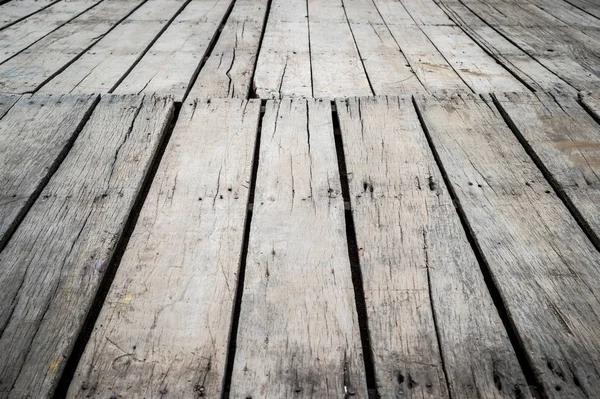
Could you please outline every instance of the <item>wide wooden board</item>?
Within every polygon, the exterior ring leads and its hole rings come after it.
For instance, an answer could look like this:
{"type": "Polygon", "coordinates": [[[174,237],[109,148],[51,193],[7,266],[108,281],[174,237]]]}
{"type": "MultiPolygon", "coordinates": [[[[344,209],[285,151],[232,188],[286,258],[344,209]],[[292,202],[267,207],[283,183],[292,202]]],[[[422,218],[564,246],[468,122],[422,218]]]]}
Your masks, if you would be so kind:
{"type": "Polygon", "coordinates": [[[159,397],[167,394],[192,397],[220,397],[222,393],[228,342],[240,263],[243,237],[260,105],[257,101],[233,100],[191,101],[184,105],[156,176],[95,328],[80,362],[69,392],[69,397],[159,397]]]}
{"type": "Polygon", "coordinates": [[[51,397],[115,250],[169,121],[173,108],[172,100],[139,96],[105,96],[99,103],[65,159],[48,183],[0,255],[0,349],[3,360],[0,364],[0,397],[51,397]]]}
{"type": "Polygon", "coordinates": [[[4,247],[10,235],[24,216],[30,206],[62,161],[97,101],[98,96],[42,95],[27,95],[22,97],[0,121],[0,250],[4,247]]]}
{"type": "Polygon", "coordinates": [[[6,62],[0,65],[0,91],[12,93],[24,93],[33,91],[46,82],[67,66],[79,55],[83,53],[110,31],[117,24],[143,3],[143,0],[124,1],[116,0],[104,0],[102,3],[48,35],[6,62]]]}
{"type": "Polygon", "coordinates": [[[267,17],[267,10],[268,0],[236,0],[232,11],[214,48],[200,72],[189,94],[189,98],[195,99],[236,97],[241,98],[247,98],[251,91],[252,77],[260,44],[264,22],[267,17]]]}
{"type": "Polygon", "coordinates": [[[268,101],[262,127],[257,179],[248,249],[247,262],[231,384],[231,397],[240,398],[318,397],[322,398],[367,397],[366,382],[345,232],[344,209],[337,163],[330,103],[318,100],[286,99],[279,101],[268,101]]]}
{"type": "Polygon", "coordinates": [[[200,63],[208,50],[209,46],[216,36],[220,25],[228,10],[232,5],[232,0],[192,0],[176,18],[146,53],[143,57],[113,92],[118,93],[141,93],[173,96],[176,102],[183,101],[200,67],[200,63]]]}
{"type": "Polygon", "coordinates": [[[49,6],[60,1],[61,0],[12,0],[10,1],[0,3],[0,29],[3,29],[49,6]]]}
{"type": "Polygon", "coordinates": [[[106,35],[91,48],[61,73],[45,85],[39,92],[98,93],[111,92],[125,75],[143,55],[155,39],[170,23],[179,10],[186,5],[186,0],[148,0],[114,29],[106,35]]]}
{"type": "Polygon", "coordinates": [[[596,397],[600,395],[600,378],[596,366],[600,358],[600,304],[598,297],[600,290],[600,255],[501,117],[490,98],[464,94],[437,98],[417,96],[416,102],[433,145],[472,235],[501,298],[522,345],[527,359],[546,398],[573,398],[596,397]]]}
{"type": "Polygon", "coordinates": [[[382,397],[411,397],[434,398],[449,397],[447,385],[453,398],[501,398],[528,397],[528,388],[511,344],[482,276],[479,265],[467,238],[421,127],[410,97],[376,97],[337,101],[336,106],[339,117],[349,183],[349,191],[365,294],[378,393],[382,397]]]}

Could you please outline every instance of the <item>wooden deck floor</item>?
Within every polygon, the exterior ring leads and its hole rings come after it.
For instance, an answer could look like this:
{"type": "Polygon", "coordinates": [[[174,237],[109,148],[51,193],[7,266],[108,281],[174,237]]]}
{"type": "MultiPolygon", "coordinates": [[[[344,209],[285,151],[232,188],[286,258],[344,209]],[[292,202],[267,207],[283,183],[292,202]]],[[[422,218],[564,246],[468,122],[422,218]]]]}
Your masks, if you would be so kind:
{"type": "Polygon", "coordinates": [[[600,398],[600,57],[600,1],[591,0],[0,0],[0,398],[494,398],[600,398]]]}

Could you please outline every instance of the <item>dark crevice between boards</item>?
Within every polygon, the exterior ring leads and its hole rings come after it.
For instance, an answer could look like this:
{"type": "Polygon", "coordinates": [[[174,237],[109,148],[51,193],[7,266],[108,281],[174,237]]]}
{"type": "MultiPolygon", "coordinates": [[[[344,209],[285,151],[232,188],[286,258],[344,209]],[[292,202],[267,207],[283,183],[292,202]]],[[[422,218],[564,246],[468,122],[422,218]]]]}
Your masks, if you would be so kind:
{"type": "Polygon", "coordinates": [[[370,343],[371,341],[368,326],[368,317],[362,276],[357,242],[355,228],[351,206],[349,187],[340,123],[335,105],[332,101],[332,118],[333,124],[335,145],[338,163],[338,168],[342,192],[345,208],[345,222],[348,253],[350,263],[355,302],[358,318],[367,386],[369,399],[375,399],[379,398],[376,382],[372,348],[370,343]]]}
{"type": "Polygon", "coordinates": [[[215,31],[207,47],[201,60],[196,69],[192,75],[183,97],[183,103],[186,100],[192,88],[195,83],[200,72],[208,60],[213,50],[230,15],[237,0],[232,0],[229,5],[220,22],[218,27],[215,31]]]}
{"type": "MultiPolygon", "coordinates": [[[[45,6],[35,11],[17,19],[1,27],[0,26],[0,31],[1,31],[28,18],[33,15],[38,13],[48,8],[62,0],[55,0],[57,1],[50,2],[45,6]]],[[[12,0],[0,0],[0,5],[7,3],[12,0]]]]}
{"type": "Polygon", "coordinates": [[[92,43],[64,65],[46,79],[33,90],[29,93],[36,93],[44,86],[53,79],[64,71],[70,66],[74,63],[85,54],[101,40],[124,21],[126,19],[144,5],[148,0],[144,0],[119,20],[105,32],[97,37],[92,43]]]}
{"type": "Polygon", "coordinates": [[[272,0],[268,0],[266,5],[265,16],[262,27],[261,34],[254,62],[254,66],[252,70],[252,75],[250,79],[250,85],[247,98],[251,98],[254,99],[259,98],[256,92],[256,86],[254,80],[257,66],[261,51],[265,33],[266,28],[268,23],[272,2],[272,0]]]}
{"type": "MultiPolygon", "coordinates": [[[[543,386],[536,375],[532,364],[532,360],[525,348],[521,338],[506,306],[489,266],[477,241],[464,211],[456,194],[432,139],[419,107],[414,97],[412,101],[418,117],[420,124],[437,165],[440,171],[449,194],[453,202],[468,241],[474,253],[480,267],[486,286],[505,329],[530,390],[531,395],[537,399],[546,399],[548,397],[543,390],[543,386]]],[[[528,396],[515,387],[515,397],[518,399],[528,396]]]]}
{"type": "MultiPolygon", "coordinates": [[[[494,103],[500,114],[506,123],[527,153],[532,160],[553,189],[558,197],[564,204],[585,234],[592,243],[596,249],[600,252],[600,238],[594,231],[585,218],[580,212],[553,176],[520,131],[512,119],[504,109],[499,101],[493,93],[491,96],[494,103]]],[[[589,113],[586,107],[582,107],[589,113]]],[[[590,114],[594,119],[594,114],[590,114]]]]}
{"type": "Polygon", "coordinates": [[[232,320],[228,343],[223,391],[222,392],[222,399],[229,399],[230,393],[233,370],[236,351],[237,335],[238,331],[245,277],[248,250],[253,209],[257,176],[258,172],[262,127],[265,110],[266,100],[262,100],[260,114],[254,151],[246,216],[244,224],[244,229],[240,262],[238,273],[238,278],[232,315],[232,320]]]}
{"type": "Polygon", "coordinates": [[[594,18],[599,19],[600,19],[598,16],[588,11],[584,8],[571,1],[573,0],[564,0],[564,1],[572,6],[577,9],[589,15],[594,18]]]}
{"type": "Polygon", "coordinates": [[[60,399],[65,398],[81,357],[90,338],[94,327],[114,279],[121,261],[138,220],[142,208],[162,159],[180,113],[182,103],[174,103],[174,110],[169,123],[161,140],[142,184],[142,188],[136,198],[132,209],[127,219],[121,235],[115,247],[114,253],[103,277],[89,311],[81,328],[72,350],[66,361],[64,370],[54,392],[53,399],[60,399]]]}
{"type": "Polygon", "coordinates": [[[600,116],[583,101],[583,93],[579,92],[576,100],[581,107],[591,116],[594,121],[600,125],[600,116]]]}
{"type": "Polygon", "coordinates": [[[16,230],[47,184],[58,169],[72,148],[77,138],[92,114],[95,108],[100,100],[100,96],[96,96],[94,102],[83,116],[80,122],[77,126],[72,136],[53,162],[46,171],[46,174],[40,182],[25,205],[21,210],[18,215],[8,229],[3,240],[0,240],[0,251],[2,251],[8,243],[16,230]]]}
{"type": "Polygon", "coordinates": [[[116,89],[138,64],[155,43],[162,35],[171,25],[176,18],[182,13],[192,0],[186,0],[184,3],[175,13],[164,25],[151,41],[139,55],[133,63],[129,67],[123,75],[111,88],[107,93],[112,93],[116,89]]]}
{"type": "MultiPolygon", "coordinates": [[[[105,0],[101,0],[75,15],[71,18],[57,26],[42,37],[29,44],[24,48],[2,61],[0,65],[5,63],[22,53],[34,45],[41,40],[45,39],[49,35],[71,22],[85,13],[96,7],[101,4],[105,0]]],[[[15,22],[8,25],[11,26],[20,21],[28,17],[24,17],[15,22]]],[[[42,9],[37,12],[44,10],[49,7],[48,5],[42,9]]],[[[8,26],[1,29],[0,30],[7,28],[8,26]]],[[[52,5],[56,3],[52,3],[52,5]]]]}

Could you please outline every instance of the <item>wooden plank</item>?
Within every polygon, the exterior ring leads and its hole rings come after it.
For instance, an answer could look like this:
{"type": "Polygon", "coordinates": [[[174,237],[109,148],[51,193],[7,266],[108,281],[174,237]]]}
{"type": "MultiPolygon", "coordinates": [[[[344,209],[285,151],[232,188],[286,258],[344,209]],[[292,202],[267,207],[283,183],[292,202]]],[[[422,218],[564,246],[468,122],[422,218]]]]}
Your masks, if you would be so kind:
{"type": "Polygon", "coordinates": [[[0,91],[12,93],[23,93],[33,91],[62,70],[75,58],[86,51],[133,11],[146,0],[121,1],[117,0],[105,0],[97,6],[48,35],[0,66],[0,91]]]}
{"type": "Polygon", "coordinates": [[[170,23],[172,18],[186,5],[186,0],[148,0],[113,30],[104,37],[61,73],[41,88],[40,92],[99,93],[111,92],[128,71],[145,52],[155,39],[170,23]]]}
{"type": "Polygon", "coordinates": [[[425,92],[424,88],[408,62],[401,49],[389,30],[373,1],[369,0],[345,0],[344,4],[350,27],[361,55],[364,66],[374,91],[378,95],[408,93],[425,92]]]}
{"type": "Polygon", "coordinates": [[[101,0],[76,0],[74,1],[62,1],[33,15],[26,19],[6,29],[0,31],[0,64],[34,43],[48,34],[97,4],[101,0]]]}
{"type": "Polygon", "coordinates": [[[231,0],[192,0],[158,39],[133,69],[117,87],[113,93],[141,93],[173,96],[176,102],[182,102],[198,71],[200,63],[217,33],[218,28],[232,2],[231,0]]]}
{"type": "Polygon", "coordinates": [[[537,91],[560,91],[574,95],[577,90],[544,66],[536,59],[509,41],[505,37],[483,21],[462,3],[458,1],[437,0],[437,3],[460,28],[464,30],[470,37],[499,63],[509,70],[530,88],[537,91]]]}
{"type": "Polygon", "coordinates": [[[115,249],[173,111],[172,100],[135,96],[106,96],[100,102],[70,151],[0,255],[0,304],[0,350],[4,356],[0,366],[0,397],[51,397],[115,249]]]}
{"type": "Polygon", "coordinates": [[[21,98],[0,121],[0,156],[1,162],[0,185],[0,249],[4,247],[9,237],[61,162],[84,124],[97,100],[97,96],[41,95],[27,96],[21,98]]]}
{"type": "Polygon", "coordinates": [[[317,100],[285,99],[267,102],[262,128],[260,154],[243,292],[231,386],[231,397],[333,397],[367,397],[366,382],[345,233],[344,213],[334,140],[330,103],[317,100]]]}
{"type": "Polygon", "coordinates": [[[266,15],[268,0],[237,0],[230,15],[212,52],[198,76],[189,94],[189,98],[224,98],[228,97],[247,98],[251,90],[252,78],[261,37],[264,22],[266,15]]]}
{"type": "Polygon", "coordinates": [[[478,264],[422,130],[410,97],[374,97],[336,102],[343,140],[350,190],[350,195],[366,301],[370,335],[378,392],[381,397],[412,397],[435,398],[448,397],[447,384],[453,398],[500,398],[529,397],[527,385],[506,332],[488,291],[478,264]]]}
{"type": "Polygon", "coordinates": [[[0,119],[10,110],[19,99],[21,97],[18,95],[0,93],[0,119]]]}
{"type": "Polygon", "coordinates": [[[416,24],[401,2],[386,0],[374,0],[374,3],[382,16],[389,30],[400,47],[410,66],[417,76],[424,87],[430,92],[434,92],[446,90],[468,90],[469,88],[421,29],[416,24]]]}
{"type": "Polygon", "coordinates": [[[319,98],[330,98],[350,96],[360,96],[373,94],[365,69],[362,63],[361,56],[357,49],[354,37],[345,13],[343,0],[310,0],[308,4],[308,13],[310,37],[313,86],[313,96],[319,98]]]}
{"type": "Polygon", "coordinates": [[[177,396],[198,397],[219,397],[222,393],[228,343],[240,261],[260,105],[258,101],[222,100],[185,103],[148,196],[92,335],[80,362],[69,392],[69,397],[154,397],[172,393],[177,396]]]}
{"type": "Polygon", "coordinates": [[[306,0],[273,0],[258,59],[253,84],[258,98],[279,98],[283,96],[312,97],[312,78],[310,52],[309,29],[306,0]]]}
{"type": "Polygon", "coordinates": [[[574,6],[596,17],[596,18],[600,18],[600,4],[591,0],[564,0],[574,6]]]}
{"type": "Polygon", "coordinates": [[[465,218],[524,348],[524,352],[546,396],[550,398],[579,397],[596,397],[600,395],[600,380],[596,366],[600,358],[600,309],[597,295],[600,290],[600,255],[504,122],[489,97],[478,97],[464,94],[442,98],[426,98],[418,95],[416,101],[430,137],[465,218]]]}
{"type": "Polygon", "coordinates": [[[42,9],[60,1],[61,0],[12,0],[0,5],[0,30],[5,28],[30,16],[34,14],[42,9]]]}
{"type": "Polygon", "coordinates": [[[539,94],[507,93],[494,95],[495,99],[518,134],[520,138],[542,164],[554,182],[592,234],[596,243],[600,248],[600,127],[584,109],[571,97],[539,94]]]}
{"type": "Polygon", "coordinates": [[[596,120],[600,120],[600,92],[594,92],[586,91],[579,94],[580,99],[582,103],[589,112],[593,115],[596,120]]]}

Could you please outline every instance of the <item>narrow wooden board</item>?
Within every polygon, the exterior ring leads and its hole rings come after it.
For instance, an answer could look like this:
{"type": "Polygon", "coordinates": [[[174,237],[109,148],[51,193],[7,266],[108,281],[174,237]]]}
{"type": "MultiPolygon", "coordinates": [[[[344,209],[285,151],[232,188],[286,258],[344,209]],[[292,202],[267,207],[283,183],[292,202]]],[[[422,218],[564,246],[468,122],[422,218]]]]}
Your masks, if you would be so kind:
{"type": "Polygon", "coordinates": [[[373,0],[344,0],[345,10],[356,44],[360,52],[364,66],[375,94],[380,95],[425,92],[425,89],[410,66],[399,45],[394,38],[379,12],[373,0]]]}
{"type": "Polygon", "coordinates": [[[0,91],[12,93],[32,92],[67,66],[78,56],[86,51],[139,6],[144,0],[123,1],[117,0],[104,0],[102,3],[48,35],[0,66],[0,91]]]}
{"type": "Polygon", "coordinates": [[[112,286],[71,385],[68,397],[155,397],[169,394],[191,397],[220,397],[222,393],[228,342],[240,262],[254,150],[260,110],[260,102],[233,99],[185,103],[183,108],[112,286]]]}
{"type": "Polygon", "coordinates": [[[521,139],[543,166],[555,184],[566,198],[572,208],[593,236],[600,249],[600,127],[588,113],[578,105],[575,99],[566,96],[518,93],[507,93],[505,94],[495,94],[495,98],[510,123],[521,139]]]}
{"type": "Polygon", "coordinates": [[[117,87],[113,93],[141,93],[173,96],[176,102],[182,102],[199,69],[202,58],[206,55],[209,46],[216,36],[221,23],[232,4],[232,0],[192,0],[158,39],[133,69],[117,87]]]}
{"type": "Polygon", "coordinates": [[[2,119],[5,114],[10,110],[19,99],[22,96],[12,94],[8,94],[0,93],[0,119],[2,119]]]}
{"type": "Polygon", "coordinates": [[[253,84],[258,98],[279,98],[283,96],[306,97],[312,97],[312,78],[307,0],[273,0],[258,59],[253,84]]]}
{"type": "Polygon", "coordinates": [[[310,0],[308,4],[308,9],[313,85],[313,95],[317,98],[329,98],[353,96],[364,96],[373,94],[360,54],[357,48],[353,34],[344,10],[344,0],[310,0]]]}
{"type": "Polygon", "coordinates": [[[580,99],[582,103],[589,112],[594,116],[596,120],[600,120],[600,92],[592,92],[586,91],[579,94],[580,99]]]}
{"type": "Polygon", "coordinates": [[[112,91],[128,71],[145,52],[158,35],[166,28],[179,10],[186,5],[186,0],[148,0],[114,29],[104,37],[61,73],[41,88],[40,92],[97,93],[104,93],[112,91]]]}
{"type": "Polygon", "coordinates": [[[479,265],[467,238],[421,127],[410,97],[374,97],[335,102],[340,124],[350,188],[350,195],[365,294],[378,394],[385,398],[398,397],[439,398],[448,397],[447,381],[453,398],[508,398],[529,397],[528,387],[509,339],[484,281],[479,265]]]}
{"type": "Polygon", "coordinates": [[[534,58],[512,43],[505,37],[483,21],[462,3],[458,1],[437,0],[437,3],[460,28],[464,30],[472,39],[488,53],[529,87],[536,91],[560,91],[574,95],[578,91],[534,58]]]}
{"type": "Polygon", "coordinates": [[[232,97],[247,98],[251,90],[252,78],[261,37],[267,9],[268,0],[236,0],[232,11],[211,54],[199,74],[189,94],[192,99],[220,98],[232,97]]]}
{"type": "Polygon", "coordinates": [[[75,0],[73,1],[61,1],[49,7],[10,27],[0,31],[0,64],[34,43],[48,34],[97,4],[100,0],[75,0]]]}
{"type": "Polygon", "coordinates": [[[452,91],[459,90],[469,90],[469,88],[421,29],[416,24],[414,20],[401,2],[391,2],[387,0],[374,0],[374,3],[387,26],[419,80],[428,92],[434,92],[448,90],[452,91]]]}
{"type": "Polygon", "coordinates": [[[88,117],[98,98],[97,96],[40,95],[22,97],[0,121],[0,194],[0,250],[4,247],[9,237],[23,217],[39,193],[60,164],[88,117]]]}
{"type": "Polygon", "coordinates": [[[70,151],[0,255],[0,332],[0,348],[3,358],[0,368],[0,397],[51,397],[106,270],[110,262],[130,212],[133,207],[173,111],[172,100],[137,96],[106,96],[101,100],[70,151]]]}
{"type": "Polygon", "coordinates": [[[60,1],[61,0],[12,0],[0,5],[0,30],[5,28],[30,16],[34,14],[42,9],[60,1]]]}
{"type": "Polygon", "coordinates": [[[600,395],[600,380],[596,365],[600,360],[600,304],[597,299],[600,288],[600,255],[503,120],[489,97],[482,98],[462,94],[438,99],[417,96],[416,101],[429,135],[477,246],[480,250],[523,346],[524,352],[546,396],[550,398],[581,397],[596,397],[600,395]]]}
{"type": "Polygon", "coordinates": [[[599,4],[593,0],[564,0],[574,6],[600,19],[600,4],[599,4]]]}
{"type": "Polygon", "coordinates": [[[236,345],[230,396],[236,398],[317,397],[322,398],[367,397],[364,367],[345,232],[344,211],[335,147],[330,103],[318,100],[286,99],[279,101],[268,101],[262,127],[259,161],[247,259],[247,264],[236,345]]]}

